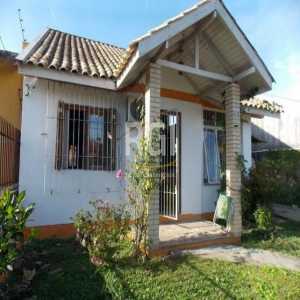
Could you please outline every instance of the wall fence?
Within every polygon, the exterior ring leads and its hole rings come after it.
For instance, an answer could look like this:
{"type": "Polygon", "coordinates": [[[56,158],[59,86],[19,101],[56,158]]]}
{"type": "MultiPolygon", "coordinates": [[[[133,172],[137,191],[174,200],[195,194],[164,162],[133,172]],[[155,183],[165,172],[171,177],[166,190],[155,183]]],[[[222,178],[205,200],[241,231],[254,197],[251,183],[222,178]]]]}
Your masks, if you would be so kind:
{"type": "Polygon", "coordinates": [[[18,184],[19,170],[20,143],[20,130],[16,128],[2,118],[0,116],[0,189],[7,187],[13,186],[18,184]]]}

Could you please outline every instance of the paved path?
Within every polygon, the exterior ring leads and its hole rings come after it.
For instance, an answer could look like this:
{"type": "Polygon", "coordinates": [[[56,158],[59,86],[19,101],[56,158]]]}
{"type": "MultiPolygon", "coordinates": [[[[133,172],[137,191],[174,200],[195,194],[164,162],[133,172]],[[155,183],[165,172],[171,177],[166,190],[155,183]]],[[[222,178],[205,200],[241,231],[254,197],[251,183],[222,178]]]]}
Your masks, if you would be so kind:
{"type": "Polygon", "coordinates": [[[223,246],[219,247],[211,247],[193,250],[187,250],[182,252],[201,256],[203,258],[211,258],[224,260],[232,262],[241,263],[246,263],[258,265],[266,265],[278,267],[300,272],[300,259],[287,256],[274,252],[264,250],[252,249],[247,249],[242,247],[234,246],[223,246]]]}
{"type": "Polygon", "coordinates": [[[291,206],[276,204],[274,204],[273,206],[273,210],[275,214],[275,215],[280,216],[293,221],[297,221],[300,222],[300,208],[291,206]]]}

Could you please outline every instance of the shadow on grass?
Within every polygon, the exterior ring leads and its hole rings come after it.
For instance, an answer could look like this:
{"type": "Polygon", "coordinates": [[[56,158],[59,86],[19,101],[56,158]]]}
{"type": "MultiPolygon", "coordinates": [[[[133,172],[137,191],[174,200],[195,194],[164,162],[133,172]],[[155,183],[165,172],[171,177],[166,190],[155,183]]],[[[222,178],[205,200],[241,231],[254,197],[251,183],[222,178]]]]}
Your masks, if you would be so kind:
{"type": "Polygon", "coordinates": [[[126,273],[135,272],[140,272],[141,276],[147,276],[148,273],[154,276],[158,276],[165,271],[170,271],[174,272],[178,267],[184,260],[183,258],[177,259],[176,260],[172,259],[165,260],[161,259],[157,259],[147,260],[143,262],[138,261],[132,257],[119,259],[115,264],[104,267],[97,268],[97,273],[105,284],[105,288],[106,294],[108,294],[114,299],[139,299],[137,295],[132,291],[128,282],[128,278],[126,278],[126,273]]]}
{"type": "MultiPolygon", "coordinates": [[[[201,278],[205,280],[216,288],[224,294],[229,299],[237,299],[236,296],[231,293],[232,292],[224,288],[215,280],[206,273],[202,272],[199,268],[194,265],[196,264],[190,263],[188,260],[187,263],[190,268],[191,269],[198,273],[199,277],[201,276],[201,278]]],[[[223,275],[226,276],[226,274],[223,275]]]]}
{"type": "MultiPolygon", "coordinates": [[[[199,267],[197,258],[186,255],[183,256],[173,257],[164,260],[162,259],[149,260],[142,264],[131,260],[125,260],[117,265],[111,267],[103,273],[103,280],[106,282],[108,290],[113,299],[139,299],[130,288],[128,282],[128,278],[126,278],[126,272],[130,273],[132,271],[139,273],[139,276],[146,276],[150,274],[154,277],[160,277],[164,272],[167,274],[173,274],[178,270],[182,270],[183,264],[188,268],[187,272],[191,278],[199,278],[195,281],[201,282],[203,288],[209,285],[218,290],[228,299],[236,299],[236,296],[229,290],[224,287],[216,280],[210,274],[205,266],[203,270],[199,267]]],[[[172,287],[174,284],[180,288],[180,283],[176,284],[177,280],[181,279],[176,277],[171,277],[167,279],[171,281],[165,286],[165,290],[169,288],[169,283],[172,287]]],[[[165,285],[164,281],[160,284],[165,285]]]]}
{"type": "MultiPolygon", "coordinates": [[[[75,240],[46,240],[33,242],[26,250],[36,258],[33,259],[41,264],[40,269],[33,281],[32,288],[32,295],[39,299],[131,299],[140,299],[139,296],[143,288],[149,284],[153,284],[162,277],[163,282],[158,281],[157,285],[158,289],[167,289],[171,286],[179,286],[176,282],[181,279],[176,276],[171,274],[184,274],[196,282],[203,283],[203,289],[206,285],[211,286],[220,291],[226,298],[235,299],[235,295],[229,290],[216,280],[210,272],[207,272],[207,267],[204,263],[202,270],[197,260],[189,256],[185,256],[173,257],[165,259],[153,259],[142,263],[130,258],[121,258],[117,263],[97,268],[93,266],[90,262],[88,254],[75,240]],[[142,280],[140,284],[131,282],[131,280],[142,280]],[[169,273],[171,277],[161,276],[169,273]],[[143,283],[143,275],[146,281],[143,283]]],[[[153,292],[150,291],[150,298],[153,292]]],[[[171,295],[174,290],[170,290],[171,295]]]]}
{"type": "Polygon", "coordinates": [[[106,284],[102,278],[97,274],[96,269],[90,262],[87,252],[73,239],[64,240],[56,239],[32,241],[25,249],[25,257],[31,264],[35,266],[37,273],[32,282],[32,289],[31,294],[38,299],[113,299],[111,295],[106,288],[106,284]]]}

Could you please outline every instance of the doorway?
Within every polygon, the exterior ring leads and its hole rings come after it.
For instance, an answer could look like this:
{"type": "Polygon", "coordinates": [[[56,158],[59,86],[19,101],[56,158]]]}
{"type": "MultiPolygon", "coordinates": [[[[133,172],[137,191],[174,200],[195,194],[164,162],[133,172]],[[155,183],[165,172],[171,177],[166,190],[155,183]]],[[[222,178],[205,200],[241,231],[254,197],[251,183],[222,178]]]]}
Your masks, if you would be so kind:
{"type": "Polygon", "coordinates": [[[160,146],[161,150],[160,155],[160,199],[159,203],[160,215],[177,220],[181,210],[181,113],[172,111],[161,110],[161,121],[164,126],[161,130],[161,139],[160,146]]]}

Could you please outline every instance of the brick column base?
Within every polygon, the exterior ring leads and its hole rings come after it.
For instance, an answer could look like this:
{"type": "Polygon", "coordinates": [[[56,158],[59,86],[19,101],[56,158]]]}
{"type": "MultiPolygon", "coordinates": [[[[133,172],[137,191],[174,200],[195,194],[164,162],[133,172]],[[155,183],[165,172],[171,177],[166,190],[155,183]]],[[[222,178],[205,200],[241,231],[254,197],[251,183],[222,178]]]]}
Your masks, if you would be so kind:
{"type": "Polygon", "coordinates": [[[230,225],[231,229],[231,233],[235,236],[240,237],[242,229],[241,206],[241,171],[238,164],[238,156],[241,155],[241,127],[240,104],[240,88],[238,84],[232,83],[227,86],[225,92],[225,104],[226,126],[226,192],[228,196],[232,197],[233,201],[234,213],[232,221],[230,225]]]}
{"type": "MultiPolygon", "coordinates": [[[[145,137],[149,139],[151,138],[151,131],[153,123],[160,122],[160,94],[161,70],[159,65],[155,64],[150,64],[147,76],[147,80],[145,96],[145,137]]],[[[159,243],[159,190],[153,192],[152,199],[149,204],[148,219],[148,237],[150,250],[158,247],[159,243]]],[[[154,146],[155,149],[159,149],[159,138],[154,141],[158,144],[154,146]]],[[[158,152],[157,163],[159,166],[159,154],[158,152]]],[[[159,177],[159,168],[157,168],[158,175],[159,177]]]]}

